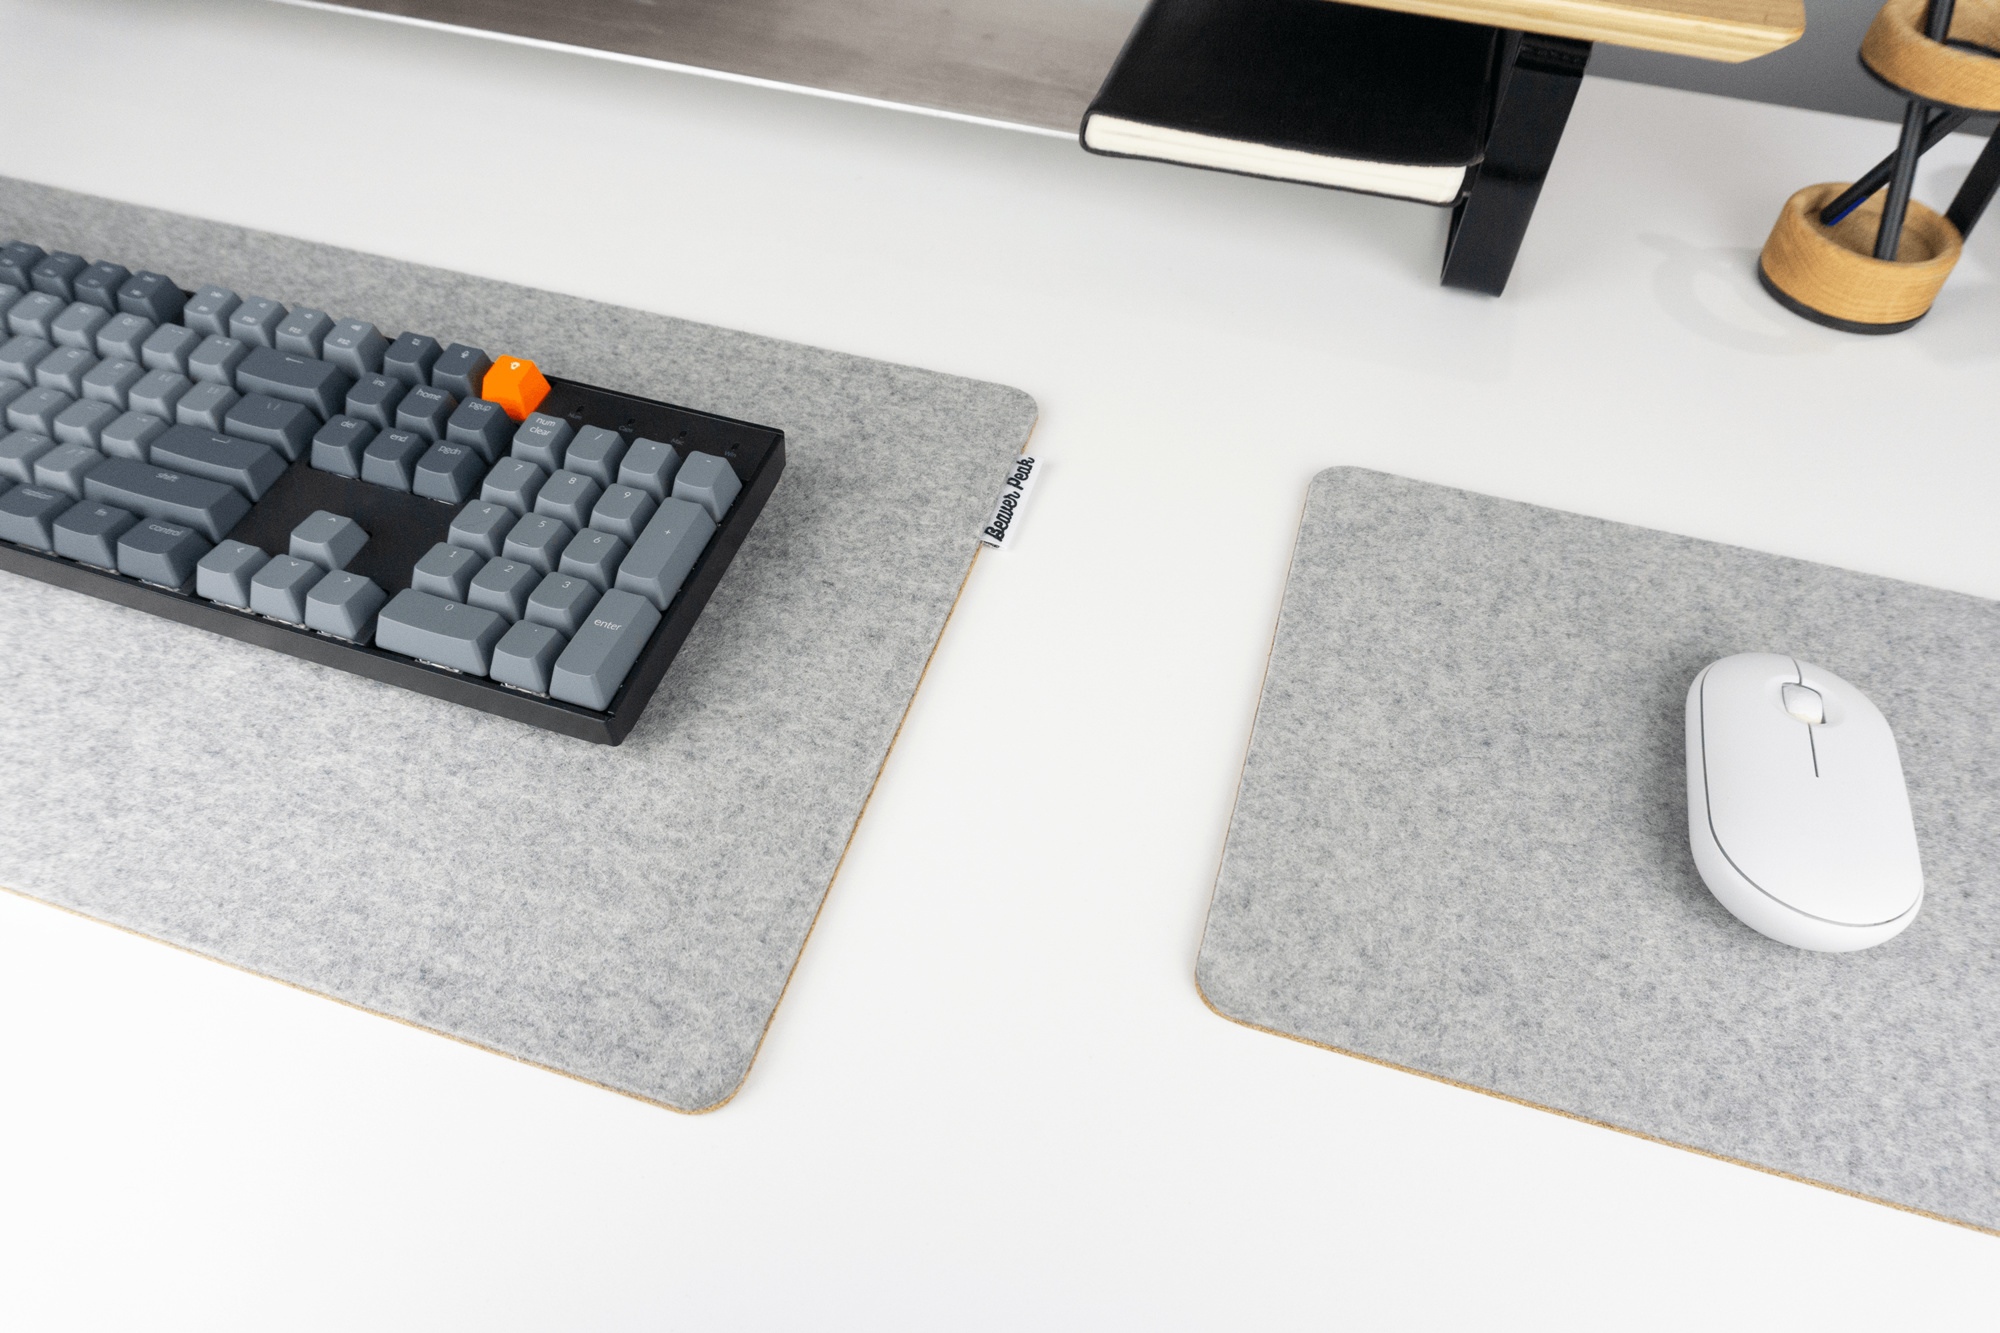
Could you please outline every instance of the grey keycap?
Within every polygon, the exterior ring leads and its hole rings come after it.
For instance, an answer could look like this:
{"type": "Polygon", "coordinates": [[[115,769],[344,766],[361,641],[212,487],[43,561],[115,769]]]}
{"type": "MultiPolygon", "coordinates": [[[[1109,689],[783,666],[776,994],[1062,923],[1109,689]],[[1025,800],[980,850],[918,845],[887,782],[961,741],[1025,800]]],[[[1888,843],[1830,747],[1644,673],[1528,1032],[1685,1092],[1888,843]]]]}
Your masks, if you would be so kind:
{"type": "Polygon", "coordinates": [[[628,550],[626,542],[612,534],[592,529],[586,529],[577,533],[563,551],[558,567],[560,573],[584,578],[602,590],[608,590],[613,586],[618,566],[628,550]]]}
{"type": "Polygon", "coordinates": [[[99,363],[91,353],[75,348],[58,348],[43,359],[36,367],[34,384],[38,387],[54,390],[72,399],[82,396],[84,382],[99,363]]]}
{"type": "Polygon", "coordinates": [[[267,553],[256,547],[240,541],[228,540],[221,542],[197,563],[196,593],[203,598],[247,610],[250,603],[252,577],[271,559],[267,553]]]}
{"type": "Polygon", "coordinates": [[[195,573],[197,564],[211,549],[210,544],[191,527],[146,519],[120,536],[117,552],[117,567],[120,573],[152,583],[177,590],[185,586],[195,573]]]}
{"type": "MultiPolygon", "coordinates": [[[[325,337],[334,327],[334,320],[323,311],[302,307],[292,309],[276,330],[274,345],[277,351],[295,354],[317,360],[322,357],[325,337]]],[[[350,381],[359,375],[349,375],[350,381]]]]}
{"type": "Polygon", "coordinates": [[[32,269],[47,253],[39,247],[19,240],[0,245],[0,280],[25,290],[32,288],[32,269]]]}
{"type": "Polygon", "coordinates": [[[227,336],[229,317],[241,302],[236,294],[228,289],[214,286],[204,286],[184,306],[181,323],[203,336],[227,336]]]}
{"type": "Polygon", "coordinates": [[[448,392],[420,385],[410,388],[397,407],[396,428],[413,432],[433,441],[443,440],[449,420],[458,405],[448,392]]]}
{"type": "Polygon", "coordinates": [[[429,336],[404,332],[385,350],[382,366],[382,373],[412,386],[429,386],[430,373],[442,350],[437,341],[429,336]]]}
{"type": "Polygon", "coordinates": [[[211,382],[198,382],[181,398],[175,409],[175,420],[181,424],[219,432],[225,429],[227,414],[240,400],[237,392],[223,384],[211,382]]]}
{"type": "Polygon", "coordinates": [[[83,379],[98,365],[98,360],[92,352],[76,347],[59,347],[42,360],[36,368],[36,383],[40,386],[58,389],[72,398],[81,397],[83,379]]]}
{"type": "Polygon", "coordinates": [[[251,579],[250,609],[258,614],[296,624],[304,624],[306,596],[327,572],[313,562],[290,556],[277,556],[261,567],[251,579]]]}
{"type": "Polygon", "coordinates": [[[406,432],[386,430],[376,436],[364,450],[361,476],[363,481],[407,492],[413,488],[417,464],[431,447],[422,438],[406,432]]]}
{"type": "Polygon", "coordinates": [[[194,527],[211,541],[218,541],[248,513],[250,503],[241,492],[225,483],[115,456],[98,465],[85,479],[85,497],[124,508],[142,515],[194,527]]]}
{"type": "Polygon", "coordinates": [[[548,626],[520,620],[511,626],[495,646],[491,659],[490,676],[495,681],[539,694],[547,695],[554,664],[567,644],[566,637],[548,626]]]}
{"type": "Polygon", "coordinates": [[[520,458],[502,458],[488,473],[482,485],[481,500],[502,505],[518,515],[524,515],[531,511],[534,501],[546,479],[546,473],[537,465],[520,458]]]}
{"type": "Polygon", "coordinates": [[[439,542],[412,569],[411,586],[421,591],[456,601],[466,601],[471,580],[485,563],[484,558],[467,549],[439,542]]]}
{"type": "Polygon", "coordinates": [[[481,567],[469,586],[467,600],[470,604],[495,611],[511,622],[520,620],[525,613],[528,599],[543,577],[542,573],[521,562],[494,558],[481,567]]]}
{"type": "Polygon", "coordinates": [[[454,443],[466,444],[477,449],[485,460],[490,463],[502,457],[509,445],[515,425],[499,405],[485,400],[472,399],[459,403],[446,424],[445,438],[454,443]]]}
{"type": "Polygon", "coordinates": [[[33,482],[33,468],[36,460],[57,447],[57,442],[50,436],[40,432],[16,430],[0,438],[0,476],[22,483],[33,482]]]}
{"type": "Polygon", "coordinates": [[[592,508],[603,490],[597,481],[566,469],[553,474],[538,494],[535,509],[537,513],[561,519],[573,529],[587,528],[592,508]]]}
{"type": "Polygon", "coordinates": [[[189,358],[189,376],[197,382],[215,383],[234,389],[236,370],[247,357],[250,349],[245,343],[231,337],[208,336],[194,349],[189,358]]]}
{"type": "Polygon", "coordinates": [[[84,445],[93,449],[100,449],[102,433],[121,413],[115,405],[95,400],[79,400],[63,411],[55,420],[53,434],[59,443],[84,445]]]}
{"type": "Polygon", "coordinates": [[[29,390],[13,399],[6,407],[6,422],[13,430],[29,430],[42,435],[53,436],[55,418],[74,401],[73,397],[56,388],[38,387],[29,390]]]}
{"type": "Polygon", "coordinates": [[[586,426],[577,432],[565,455],[564,469],[592,478],[604,489],[616,484],[619,466],[628,449],[626,442],[617,432],[594,426],[586,426]]]}
{"type": "Polygon", "coordinates": [[[310,461],[312,467],[347,477],[360,478],[364,451],[376,434],[375,427],[354,417],[339,414],[330,420],[315,433],[312,439],[310,461]]]}
{"type": "Polygon", "coordinates": [[[7,314],[7,325],[12,334],[32,336],[54,343],[53,325],[70,303],[60,297],[43,292],[30,292],[11,307],[7,314]]]}
{"type": "Polygon", "coordinates": [[[360,379],[348,393],[345,405],[347,414],[366,421],[380,429],[394,428],[396,410],[408,387],[400,381],[377,374],[360,379]]]}
{"type": "Polygon", "coordinates": [[[495,558],[501,555],[505,537],[516,521],[517,515],[505,506],[483,501],[472,501],[455,517],[448,531],[448,541],[453,545],[463,547],[485,558],[495,558]]]}
{"type": "Polygon", "coordinates": [[[186,299],[176,284],[162,274],[141,270],[121,284],[117,293],[118,308],[123,313],[140,316],[159,324],[175,323],[180,319],[186,299]]]}
{"type": "Polygon", "coordinates": [[[289,555],[310,560],[328,570],[344,570],[367,543],[368,535],[353,518],[317,509],[294,528],[289,539],[289,555]]]}
{"type": "Polygon", "coordinates": [[[139,521],[137,515],[116,507],[87,501],[74,505],[56,518],[53,527],[53,547],[56,554],[109,570],[117,569],[117,544],[120,536],[139,521]]]}
{"type": "Polygon", "coordinates": [[[305,624],[311,629],[362,644],[368,643],[373,637],[379,611],[387,600],[387,594],[369,578],[341,570],[329,574],[314,585],[307,594],[305,624]]]}
{"type": "Polygon", "coordinates": [[[455,504],[461,503],[475,496],[486,466],[476,451],[466,446],[440,442],[431,446],[418,463],[412,489],[415,494],[455,504]]]}
{"type": "Polygon", "coordinates": [[[142,344],[140,362],[149,370],[167,370],[186,376],[190,357],[203,340],[203,336],[191,329],[177,325],[165,325],[155,330],[142,344]]]}
{"type": "Polygon", "coordinates": [[[0,539],[45,551],[52,549],[54,520],[77,502],[61,491],[29,484],[18,484],[0,495],[0,539]]]}
{"type": "Polygon", "coordinates": [[[568,637],[574,635],[581,627],[601,595],[601,591],[588,581],[574,576],[552,573],[543,578],[530,596],[524,619],[554,628],[568,637]]]}
{"type": "Polygon", "coordinates": [[[88,261],[70,252],[51,251],[33,267],[30,273],[31,284],[37,291],[58,296],[66,303],[74,299],[73,280],[88,267],[88,261]]]}
{"type": "Polygon", "coordinates": [[[112,318],[98,331],[94,349],[99,356],[107,360],[120,360],[135,363],[141,362],[145,342],[157,332],[155,324],[146,318],[122,313],[112,318]]]}
{"type": "Polygon", "coordinates": [[[321,423],[311,409],[297,403],[285,402],[261,393],[252,392],[230,407],[224,416],[224,428],[228,433],[263,444],[277,451],[287,462],[294,461],[307,451],[321,423]]]}
{"type": "Polygon", "coordinates": [[[59,443],[57,447],[41,455],[34,464],[34,483],[40,486],[60,491],[78,500],[84,499],[85,477],[106,459],[103,454],[87,445],[74,443],[59,443]]]}
{"type": "Polygon", "coordinates": [[[118,290],[129,276],[129,270],[113,262],[100,260],[90,264],[72,280],[73,300],[97,306],[110,314],[118,311],[118,290]]]}
{"type": "Polygon", "coordinates": [[[0,421],[4,421],[4,408],[16,398],[28,391],[29,385],[10,378],[0,378],[0,421]]]}
{"type": "Polygon", "coordinates": [[[176,416],[178,403],[194,385],[185,375],[166,369],[157,369],[149,372],[133,385],[128,397],[128,409],[171,420],[176,416]]]}
{"type": "Polygon", "coordinates": [[[593,508],[590,523],[591,527],[615,535],[629,545],[636,541],[657,508],[657,500],[645,491],[629,485],[620,485],[610,488],[593,508]]]}
{"type": "Polygon", "coordinates": [[[322,346],[321,356],[358,380],[381,373],[382,357],[389,343],[373,325],[364,321],[347,320],[336,323],[326,336],[322,346]]]}
{"type": "Polygon", "coordinates": [[[27,293],[18,286],[0,280],[0,333],[5,331],[5,314],[27,293]]]}
{"type": "Polygon", "coordinates": [[[379,614],[376,632],[376,646],[472,675],[487,676],[492,649],[505,632],[508,623],[494,611],[446,600],[413,588],[400,591],[379,614]]]}
{"type": "Polygon", "coordinates": [[[133,459],[143,462],[150,461],[150,444],[169,428],[170,423],[162,418],[138,411],[128,411],[111,422],[104,430],[98,445],[107,456],[133,459]]]}
{"type": "Polygon", "coordinates": [[[323,420],[340,413],[355,380],[333,364],[296,353],[257,348],[249,353],[236,371],[235,385],[243,394],[262,393],[280,400],[305,406],[323,420]]]}
{"type": "Polygon", "coordinates": [[[512,456],[535,464],[551,474],[562,469],[564,454],[573,432],[568,422],[556,417],[540,413],[531,413],[516,430],[510,451],[512,456]]]}
{"type": "Polygon", "coordinates": [[[509,532],[503,546],[503,557],[527,564],[546,574],[555,570],[562,551],[573,535],[573,529],[559,519],[541,515],[530,515],[518,521],[509,532]]]}
{"type": "Polygon", "coordinates": [[[71,304],[51,323],[50,340],[60,347],[72,347],[95,353],[98,332],[114,317],[110,312],[95,305],[78,301],[71,304]]]}
{"type": "Polygon", "coordinates": [[[699,503],[718,524],[741,491],[741,483],[726,460],[715,455],[697,451],[688,454],[674,482],[673,497],[699,503]]]}
{"type": "Polygon", "coordinates": [[[0,344],[0,377],[32,385],[34,381],[36,367],[56,349],[47,340],[31,335],[17,335],[0,344]]]}
{"type": "Polygon", "coordinates": [[[112,405],[122,412],[128,409],[130,391],[147,373],[136,361],[124,359],[103,360],[84,377],[81,387],[83,398],[112,405]]]}
{"type": "MultiPolygon", "coordinates": [[[[431,368],[430,385],[448,391],[463,402],[482,397],[484,376],[493,363],[483,350],[455,343],[447,347],[431,368]]],[[[504,450],[504,442],[498,449],[504,450]]]]}
{"type": "Polygon", "coordinates": [[[697,503],[671,498],[663,503],[620,566],[616,587],[642,596],[664,612],[716,530],[714,520],[697,503]]]}
{"type": "Polygon", "coordinates": [[[243,299],[230,314],[228,322],[228,336],[250,347],[274,348],[277,329],[283,322],[288,312],[282,304],[267,298],[251,297],[243,299]]]}
{"type": "Polygon", "coordinates": [[[254,501],[260,499],[285,471],[285,461],[270,447],[222,433],[176,424],[152,443],[149,457],[153,465],[229,484],[254,501]]]}
{"type": "Polygon", "coordinates": [[[648,600],[628,592],[612,591],[599,600],[587,622],[560,655],[552,674],[549,692],[552,697],[593,709],[606,710],[662,617],[648,600]]]}

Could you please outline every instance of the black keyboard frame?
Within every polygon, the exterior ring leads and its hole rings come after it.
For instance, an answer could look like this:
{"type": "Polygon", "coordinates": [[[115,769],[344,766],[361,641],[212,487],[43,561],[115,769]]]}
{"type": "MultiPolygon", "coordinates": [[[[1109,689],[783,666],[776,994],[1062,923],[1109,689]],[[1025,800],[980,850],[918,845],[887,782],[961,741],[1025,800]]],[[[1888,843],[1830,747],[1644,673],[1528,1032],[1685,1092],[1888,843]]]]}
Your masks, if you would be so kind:
{"type": "MultiPolygon", "coordinates": [[[[0,569],[283,653],[597,744],[618,745],[635,726],[778,482],[785,463],[783,431],[550,376],[551,392],[537,410],[567,420],[575,430],[587,425],[616,430],[626,441],[647,438],[672,444],[683,457],[696,450],[722,456],[734,469],[743,488],[673,600],[607,711],[600,712],[199,598],[190,583],[174,590],[0,539],[0,569]]],[[[226,537],[251,543],[274,555],[287,554],[291,529],[316,508],[353,516],[371,533],[369,543],[349,568],[376,580],[390,597],[409,585],[411,568],[433,544],[445,540],[452,518],[464,507],[311,468],[308,449],[226,537]]]]}

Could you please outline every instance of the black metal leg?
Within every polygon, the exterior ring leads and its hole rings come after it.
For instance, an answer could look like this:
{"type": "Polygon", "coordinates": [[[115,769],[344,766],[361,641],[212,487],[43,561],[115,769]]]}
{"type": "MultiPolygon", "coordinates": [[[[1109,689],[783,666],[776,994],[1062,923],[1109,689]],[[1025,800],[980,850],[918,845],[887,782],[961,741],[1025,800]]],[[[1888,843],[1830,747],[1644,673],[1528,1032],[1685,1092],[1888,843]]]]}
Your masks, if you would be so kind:
{"type": "Polygon", "coordinates": [[[1921,155],[1923,133],[1928,110],[1924,103],[1913,99],[1907,104],[1899,143],[1896,151],[1874,248],[1875,259],[1893,261],[1896,257],[1916,169],[1921,155]]]}
{"type": "Polygon", "coordinates": [[[2000,128],[1996,128],[1954,199],[1946,216],[1963,237],[1968,236],[2000,186],[2000,128]]]}
{"type": "Polygon", "coordinates": [[[1504,289],[1564,129],[1592,48],[1589,41],[1517,32],[1508,36],[1492,125],[1485,154],[1467,194],[1454,208],[1441,279],[1445,286],[1500,295],[1504,289]]]}
{"type": "MultiPolygon", "coordinates": [[[[1874,258],[1893,262],[1897,256],[1915,172],[1924,147],[1923,140],[1929,109],[1925,102],[1912,97],[1907,105],[1874,248],[1874,258]]],[[[1931,41],[1941,43],[1947,38],[1956,0],[1929,0],[1926,15],[1925,33],[1931,41]]]]}
{"type": "MultiPolygon", "coordinates": [[[[1819,218],[1821,225],[1832,228],[1856,209],[1891,179],[1898,157],[1896,152],[1880,161],[1845,191],[1822,209],[1819,218]]],[[[1955,109],[1938,112],[1927,121],[1918,149],[1919,155],[1927,152],[1960,127],[1973,113],[1955,109]]]]}

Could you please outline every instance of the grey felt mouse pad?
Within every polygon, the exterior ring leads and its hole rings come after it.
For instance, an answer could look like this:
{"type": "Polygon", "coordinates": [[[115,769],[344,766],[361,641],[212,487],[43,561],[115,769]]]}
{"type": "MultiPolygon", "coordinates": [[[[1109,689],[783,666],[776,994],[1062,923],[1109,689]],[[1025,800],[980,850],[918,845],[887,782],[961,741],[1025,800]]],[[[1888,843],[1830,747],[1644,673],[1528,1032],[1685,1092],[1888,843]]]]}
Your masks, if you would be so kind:
{"type": "Polygon", "coordinates": [[[370,321],[534,359],[551,373],[779,427],[788,433],[788,465],[776,491],[634,733],[615,749],[558,736],[1,573],[0,884],[286,981],[678,1109],[705,1110],[727,1099],[744,1077],[975,553],[978,528],[1037,415],[1020,391],[2,180],[0,234],[370,321]]]}
{"type": "Polygon", "coordinates": [[[1243,1023],[1983,1228],[2000,1228],[2000,758],[2000,603],[1357,470],[1334,469],[1312,483],[1198,962],[1198,986],[1219,1013],[1243,1023]],[[1869,951],[1825,956],[1774,943],[1736,922],[1704,888],[1687,845],[1683,710],[1688,684],[1707,662],[1749,649],[1793,653],[1847,678],[1881,706],[1899,741],[1926,875],[1927,905],[1903,936],[1869,951]]]}

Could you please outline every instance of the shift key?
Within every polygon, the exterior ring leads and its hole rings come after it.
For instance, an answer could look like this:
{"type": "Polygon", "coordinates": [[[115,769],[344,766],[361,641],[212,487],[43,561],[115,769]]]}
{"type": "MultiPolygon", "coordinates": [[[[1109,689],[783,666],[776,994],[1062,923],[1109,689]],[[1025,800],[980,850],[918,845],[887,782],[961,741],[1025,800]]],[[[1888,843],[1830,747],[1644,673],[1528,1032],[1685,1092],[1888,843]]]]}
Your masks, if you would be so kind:
{"type": "Polygon", "coordinates": [[[178,425],[169,428],[154,441],[149,456],[157,466],[174,469],[233,486],[254,501],[260,499],[283,473],[287,464],[275,451],[264,445],[190,426],[178,425]]]}
{"type": "Polygon", "coordinates": [[[193,527],[213,542],[221,540],[249,511],[250,501],[232,486],[188,473],[174,471],[126,458],[111,458],[93,468],[84,479],[85,498],[137,512],[146,517],[193,527]]]}

